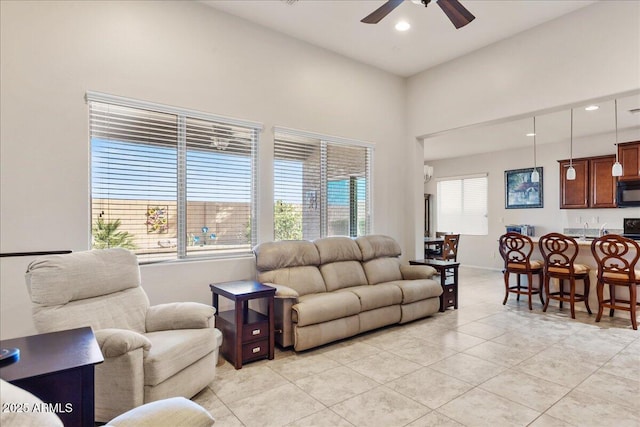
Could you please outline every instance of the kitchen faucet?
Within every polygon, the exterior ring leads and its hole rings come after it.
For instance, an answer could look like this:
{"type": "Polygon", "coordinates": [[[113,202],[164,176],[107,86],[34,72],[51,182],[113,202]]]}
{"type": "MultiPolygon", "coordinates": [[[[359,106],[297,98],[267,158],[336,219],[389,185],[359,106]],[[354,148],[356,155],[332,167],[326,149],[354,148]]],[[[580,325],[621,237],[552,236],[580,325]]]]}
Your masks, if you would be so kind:
{"type": "Polygon", "coordinates": [[[601,237],[607,234],[608,234],[604,227],[606,226],[606,223],[603,223],[599,230],[599,237],[601,237]]]}
{"type": "Polygon", "coordinates": [[[585,221],[583,228],[582,239],[585,240],[586,240],[586,235],[588,227],[588,223],[586,222],[585,221]]]}

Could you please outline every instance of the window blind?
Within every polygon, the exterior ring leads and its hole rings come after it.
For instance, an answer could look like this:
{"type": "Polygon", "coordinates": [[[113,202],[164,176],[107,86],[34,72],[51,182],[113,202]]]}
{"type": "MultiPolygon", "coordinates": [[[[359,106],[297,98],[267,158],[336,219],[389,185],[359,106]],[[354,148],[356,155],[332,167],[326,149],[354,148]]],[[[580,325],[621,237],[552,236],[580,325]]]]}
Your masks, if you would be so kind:
{"type": "Polygon", "coordinates": [[[101,102],[89,99],[92,195],[92,247],[101,248],[120,246],[133,250],[143,262],[198,256],[226,256],[249,253],[255,241],[255,172],[258,128],[206,118],[201,112],[192,118],[188,113],[162,112],[132,106],[101,102]]]}
{"type": "Polygon", "coordinates": [[[470,235],[488,235],[488,221],[487,217],[488,195],[487,189],[488,181],[486,176],[475,176],[471,177],[439,180],[437,184],[437,219],[439,231],[470,235]]]}
{"type": "Polygon", "coordinates": [[[370,168],[372,148],[356,144],[351,145],[343,141],[335,142],[321,136],[299,134],[276,130],[274,145],[274,240],[303,239],[311,240],[321,237],[332,235],[357,236],[370,233],[370,168]]]}

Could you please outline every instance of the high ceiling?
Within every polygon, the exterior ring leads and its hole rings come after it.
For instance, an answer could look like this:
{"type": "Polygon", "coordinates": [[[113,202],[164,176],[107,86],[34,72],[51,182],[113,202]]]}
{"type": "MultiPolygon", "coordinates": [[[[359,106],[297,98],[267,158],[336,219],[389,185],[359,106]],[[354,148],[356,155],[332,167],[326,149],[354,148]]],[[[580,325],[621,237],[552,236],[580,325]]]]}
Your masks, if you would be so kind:
{"type": "Polygon", "coordinates": [[[383,4],[384,0],[200,0],[205,4],[274,30],[401,76],[410,76],[431,67],[463,55],[579,9],[595,2],[591,0],[460,0],[462,4],[477,18],[457,31],[434,0],[426,7],[407,0],[377,24],[364,24],[359,21],[383,4]],[[412,25],[407,32],[397,32],[393,26],[402,18],[412,25]]]}
{"type": "MultiPolygon", "coordinates": [[[[207,5],[295,38],[329,50],[400,76],[406,77],[477,50],[592,4],[595,0],[459,0],[477,19],[457,31],[438,5],[432,0],[428,7],[406,0],[377,24],[363,24],[360,20],[384,4],[386,0],[199,0],[207,5]],[[394,29],[395,24],[402,19],[410,23],[412,28],[405,32],[399,32],[394,29]]],[[[491,123],[484,123],[462,129],[447,130],[433,135],[423,135],[425,146],[425,161],[524,147],[532,144],[531,138],[524,135],[532,129],[532,116],[507,118],[491,123]]],[[[602,107],[594,112],[586,112],[582,106],[574,106],[574,138],[580,138],[589,135],[613,135],[614,127],[613,99],[592,100],[602,107]]],[[[560,106],[556,109],[537,113],[538,144],[565,142],[569,135],[569,106],[560,106]]],[[[640,140],[640,114],[633,114],[628,111],[640,107],[640,91],[618,95],[618,110],[619,130],[636,132],[640,140]]]]}

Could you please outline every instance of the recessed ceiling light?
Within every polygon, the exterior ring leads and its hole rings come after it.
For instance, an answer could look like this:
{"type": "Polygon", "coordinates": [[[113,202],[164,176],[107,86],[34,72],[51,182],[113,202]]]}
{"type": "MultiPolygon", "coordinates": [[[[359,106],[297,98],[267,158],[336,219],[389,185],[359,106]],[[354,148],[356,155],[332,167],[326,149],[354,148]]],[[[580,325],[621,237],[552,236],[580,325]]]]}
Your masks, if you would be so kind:
{"type": "Polygon", "coordinates": [[[585,107],[585,110],[588,111],[594,111],[599,109],[599,106],[595,105],[592,105],[585,107]]]}
{"type": "Polygon", "coordinates": [[[409,28],[410,30],[410,25],[408,22],[404,21],[400,21],[395,25],[395,29],[402,32],[407,31],[409,28]]]}
{"type": "Polygon", "coordinates": [[[535,133],[527,133],[526,136],[528,137],[532,137],[536,135],[535,133]]]}

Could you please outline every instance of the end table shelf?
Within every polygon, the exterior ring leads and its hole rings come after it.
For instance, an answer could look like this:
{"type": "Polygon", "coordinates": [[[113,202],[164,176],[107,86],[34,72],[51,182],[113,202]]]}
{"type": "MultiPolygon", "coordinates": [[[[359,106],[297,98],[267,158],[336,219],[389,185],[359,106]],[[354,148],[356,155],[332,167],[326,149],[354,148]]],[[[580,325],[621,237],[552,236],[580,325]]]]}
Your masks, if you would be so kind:
{"type": "Polygon", "coordinates": [[[275,292],[275,288],[253,281],[236,281],[210,285],[213,301],[213,305],[216,310],[216,327],[223,332],[223,341],[221,349],[223,356],[232,363],[236,369],[240,369],[244,363],[265,358],[274,359],[274,322],[273,307],[275,292]],[[266,315],[249,308],[249,300],[267,298],[268,310],[266,315]],[[230,310],[219,311],[219,295],[234,301],[234,308],[230,310]]]}

